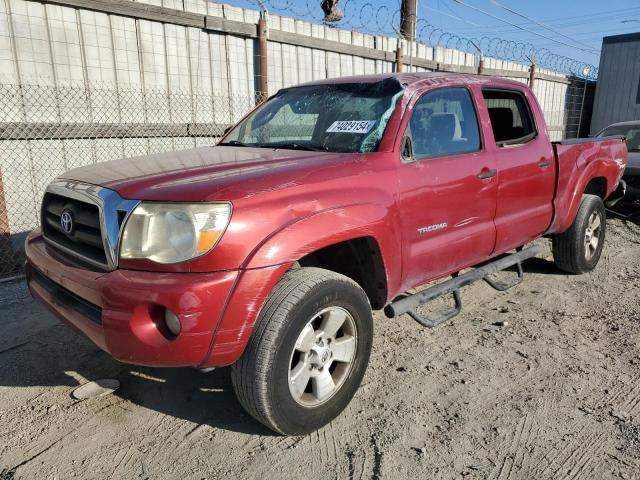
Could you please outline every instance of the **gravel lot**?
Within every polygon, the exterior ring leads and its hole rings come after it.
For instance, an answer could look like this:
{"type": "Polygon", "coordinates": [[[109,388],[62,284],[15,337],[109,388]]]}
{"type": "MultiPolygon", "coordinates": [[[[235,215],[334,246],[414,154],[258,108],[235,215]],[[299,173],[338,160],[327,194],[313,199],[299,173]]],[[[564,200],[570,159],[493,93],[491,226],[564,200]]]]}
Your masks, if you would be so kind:
{"type": "Polygon", "coordinates": [[[640,225],[609,219],[607,244],[598,270],[586,276],[563,276],[545,257],[527,263],[525,283],[503,294],[480,283],[463,289],[464,311],[458,318],[434,330],[426,330],[406,316],[391,321],[377,313],[373,358],[361,389],[346,411],[328,427],[303,439],[275,436],[245,415],[234,399],[227,368],[207,374],[188,369],[165,370],[131,367],[116,362],[54,319],[30,298],[22,282],[0,285],[0,479],[135,478],[370,478],[577,479],[640,478],[640,225]],[[80,384],[100,378],[118,378],[122,385],[115,394],[83,401],[74,400],[70,392],[80,384]]]}

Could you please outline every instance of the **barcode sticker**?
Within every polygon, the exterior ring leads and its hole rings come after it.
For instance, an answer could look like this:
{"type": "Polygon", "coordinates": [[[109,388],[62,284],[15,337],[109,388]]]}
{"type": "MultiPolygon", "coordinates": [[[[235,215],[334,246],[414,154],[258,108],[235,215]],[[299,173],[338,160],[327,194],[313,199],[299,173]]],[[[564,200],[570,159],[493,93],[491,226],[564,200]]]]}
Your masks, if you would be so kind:
{"type": "Polygon", "coordinates": [[[344,133],[365,134],[369,132],[373,127],[376,123],[376,121],[336,121],[325,131],[328,133],[344,133]]]}

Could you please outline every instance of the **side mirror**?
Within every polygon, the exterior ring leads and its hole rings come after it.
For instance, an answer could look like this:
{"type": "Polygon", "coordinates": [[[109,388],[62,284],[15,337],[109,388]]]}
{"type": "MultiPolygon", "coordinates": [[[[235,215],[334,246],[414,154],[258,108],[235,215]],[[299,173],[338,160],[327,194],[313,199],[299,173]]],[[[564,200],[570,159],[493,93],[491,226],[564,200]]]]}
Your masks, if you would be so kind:
{"type": "Polygon", "coordinates": [[[233,125],[230,125],[225,128],[223,133],[222,136],[226,136],[231,130],[233,127],[233,125]]]}
{"type": "Polygon", "coordinates": [[[413,150],[412,141],[409,136],[405,136],[403,139],[400,152],[402,160],[406,162],[409,162],[413,161],[413,150]]]}

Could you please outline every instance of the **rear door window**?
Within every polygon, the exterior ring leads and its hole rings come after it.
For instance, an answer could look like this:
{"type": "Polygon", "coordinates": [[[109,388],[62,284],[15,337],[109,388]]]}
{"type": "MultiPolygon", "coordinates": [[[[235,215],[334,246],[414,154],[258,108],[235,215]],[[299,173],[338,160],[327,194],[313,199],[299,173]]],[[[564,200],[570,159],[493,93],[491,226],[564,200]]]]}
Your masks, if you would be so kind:
{"type": "Polygon", "coordinates": [[[529,105],[525,97],[521,92],[505,90],[497,90],[485,89],[483,94],[488,110],[496,144],[500,147],[527,143],[534,138],[537,134],[529,105]]]}
{"type": "Polygon", "coordinates": [[[409,123],[410,135],[413,145],[413,157],[418,159],[475,152],[481,150],[481,143],[478,122],[473,102],[467,88],[447,88],[425,93],[414,106],[409,123]]]}

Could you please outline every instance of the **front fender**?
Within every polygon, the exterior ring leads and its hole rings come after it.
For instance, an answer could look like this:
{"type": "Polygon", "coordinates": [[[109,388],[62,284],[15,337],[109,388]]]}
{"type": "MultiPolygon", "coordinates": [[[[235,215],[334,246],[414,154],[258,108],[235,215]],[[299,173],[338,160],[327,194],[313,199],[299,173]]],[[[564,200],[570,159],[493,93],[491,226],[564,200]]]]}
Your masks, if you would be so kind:
{"type": "Polygon", "coordinates": [[[387,206],[373,204],[352,204],[319,211],[285,225],[264,240],[254,251],[247,260],[245,268],[261,268],[278,264],[294,262],[310,253],[331,245],[356,238],[371,237],[376,240],[380,249],[390,290],[399,280],[400,261],[396,253],[400,251],[400,237],[397,233],[400,225],[387,206]]]}
{"type": "Polygon", "coordinates": [[[365,237],[372,237],[377,241],[383,261],[389,292],[394,292],[399,288],[401,260],[397,254],[400,250],[399,226],[394,214],[386,206],[370,204],[354,204],[323,210],[286,224],[265,239],[248,258],[228,300],[208,354],[200,367],[216,367],[232,364],[242,355],[261,309],[274,287],[294,263],[307,254],[339,242],[365,237]]]}

